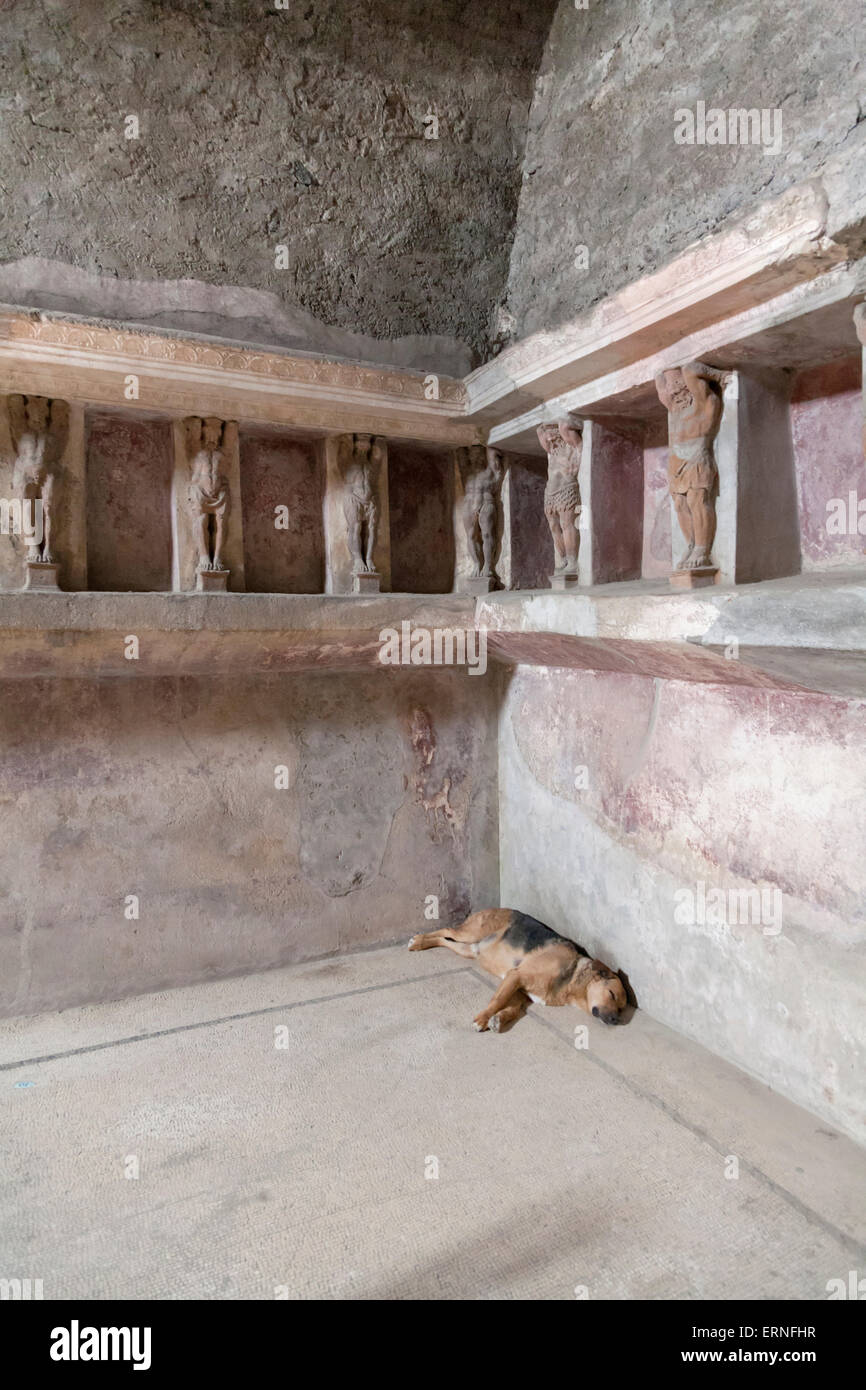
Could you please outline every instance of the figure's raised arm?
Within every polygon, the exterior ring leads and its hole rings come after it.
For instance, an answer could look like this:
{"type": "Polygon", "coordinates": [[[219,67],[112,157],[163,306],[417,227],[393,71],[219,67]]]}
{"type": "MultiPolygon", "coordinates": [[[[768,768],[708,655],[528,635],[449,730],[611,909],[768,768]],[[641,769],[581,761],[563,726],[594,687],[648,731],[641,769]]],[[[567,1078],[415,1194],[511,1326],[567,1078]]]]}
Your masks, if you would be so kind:
{"type": "Polygon", "coordinates": [[[345,480],[348,471],[354,461],[355,451],[355,435],[340,435],[337,440],[337,465],[340,476],[345,480]]]}
{"type": "Polygon", "coordinates": [[[60,399],[54,399],[51,403],[44,459],[45,465],[50,469],[56,466],[65,451],[68,436],[69,422],[69,405],[67,401],[60,399]]]}
{"type": "Polygon", "coordinates": [[[700,390],[706,393],[708,382],[714,382],[723,388],[730,378],[730,373],[710,366],[699,361],[692,361],[682,366],[683,375],[690,390],[695,394],[696,383],[701,383],[700,390]]]}
{"type": "Polygon", "coordinates": [[[201,449],[203,422],[200,417],[193,416],[183,419],[183,427],[187,458],[191,461],[201,449]]]}
{"type": "Polygon", "coordinates": [[[666,410],[670,410],[672,399],[667,383],[666,373],[661,370],[655,373],[654,381],[658,397],[666,410]]]}
{"type": "Polygon", "coordinates": [[[376,436],[371,439],[370,455],[371,460],[375,468],[380,469],[384,467],[387,459],[387,446],[384,437],[380,436],[376,436]]]}
{"type": "Polygon", "coordinates": [[[561,418],[557,423],[560,435],[567,443],[574,447],[582,445],[583,427],[583,421],[570,414],[561,418]]]}
{"type": "Polygon", "coordinates": [[[503,474],[504,466],[504,457],[502,452],[489,445],[486,450],[486,454],[487,462],[495,479],[499,480],[503,474]]]}
{"type": "Polygon", "coordinates": [[[15,454],[19,454],[21,439],[28,429],[25,398],[20,393],[7,396],[7,405],[11,440],[15,454]]]}

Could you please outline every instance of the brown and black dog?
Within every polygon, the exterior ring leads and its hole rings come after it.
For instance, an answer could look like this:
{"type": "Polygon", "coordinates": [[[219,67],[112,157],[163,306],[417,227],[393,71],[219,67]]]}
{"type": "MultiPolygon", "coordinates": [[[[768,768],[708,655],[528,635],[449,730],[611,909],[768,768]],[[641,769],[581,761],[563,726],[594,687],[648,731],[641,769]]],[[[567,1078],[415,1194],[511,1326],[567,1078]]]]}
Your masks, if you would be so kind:
{"type": "Polygon", "coordinates": [[[530,916],[511,909],[490,909],[476,912],[455,929],[441,929],[411,937],[408,950],[423,950],[442,945],[462,956],[476,959],[485,970],[503,980],[490,1002],[474,1019],[475,1030],[500,1032],[521,1018],[531,1002],[555,1006],[573,1004],[608,1024],[616,1024],[628,1002],[623,980],[601,961],[593,958],[581,947],[530,916]]]}

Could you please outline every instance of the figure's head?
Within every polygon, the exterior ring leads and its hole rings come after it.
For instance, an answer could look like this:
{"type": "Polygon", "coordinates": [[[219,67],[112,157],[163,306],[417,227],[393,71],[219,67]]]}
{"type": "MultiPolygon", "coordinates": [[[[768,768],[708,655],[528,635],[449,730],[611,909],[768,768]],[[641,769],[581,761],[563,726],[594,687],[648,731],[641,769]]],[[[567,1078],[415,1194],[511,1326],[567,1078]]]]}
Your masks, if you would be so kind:
{"type": "Polygon", "coordinates": [[[488,446],[485,451],[486,455],[486,463],[494,477],[499,477],[503,471],[504,465],[504,457],[502,453],[493,447],[488,446]]]}
{"type": "Polygon", "coordinates": [[[592,972],[586,991],[586,1010],[607,1024],[617,1024],[628,1002],[625,988],[619,976],[600,961],[595,959],[591,962],[592,972]]]}
{"type": "Polygon", "coordinates": [[[677,367],[665,370],[663,374],[668,394],[674,406],[681,409],[686,408],[693,403],[693,398],[685,379],[682,368],[677,367]]]}
{"type": "Polygon", "coordinates": [[[556,422],[545,422],[538,427],[538,436],[540,441],[547,452],[562,445],[563,440],[556,422]]]}
{"type": "Polygon", "coordinates": [[[203,423],[202,437],[203,447],[207,450],[212,451],[217,449],[221,446],[223,427],[223,421],[215,417],[207,417],[203,423]]]}
{"type": "Polygon", "coordinates": [[[42,434],[48,429],[50,406],[50,401],[46,398],[38,396],[28,396],[26,400],[26,412],[28,427],[36,434],[42,434]]]}
{"type": "Polygon", "coordinates": [[[464,452],[464,465],[469,474],[473,475],[484,470],[487,463],[487,451],[484,445],[478,444],[467,446],[464,452]]]}

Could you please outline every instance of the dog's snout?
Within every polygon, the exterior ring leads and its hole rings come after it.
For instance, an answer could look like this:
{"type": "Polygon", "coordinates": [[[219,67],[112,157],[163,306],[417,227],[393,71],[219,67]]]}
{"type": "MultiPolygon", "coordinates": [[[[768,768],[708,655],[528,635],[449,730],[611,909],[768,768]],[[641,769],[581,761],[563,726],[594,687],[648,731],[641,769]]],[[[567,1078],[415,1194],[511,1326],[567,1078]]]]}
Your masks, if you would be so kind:
{"type": "Polygon", "coordinates": [[[592,1015],[596,1018],[600,1016],[600,1012],[597,1006],[592,1007],[592,1015]]]}

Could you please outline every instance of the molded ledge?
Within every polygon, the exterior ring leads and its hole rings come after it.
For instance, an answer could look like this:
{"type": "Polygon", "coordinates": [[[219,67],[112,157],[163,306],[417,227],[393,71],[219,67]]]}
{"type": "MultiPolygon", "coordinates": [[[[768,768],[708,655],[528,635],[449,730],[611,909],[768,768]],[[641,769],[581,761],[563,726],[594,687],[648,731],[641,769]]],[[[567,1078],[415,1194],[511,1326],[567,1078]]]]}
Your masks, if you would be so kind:
{"type": "Polygon", "coordinates": [[[387,676],[394,668],[382,665],[380,631],[410,622],[413,628],[485,629],[490,668],[524,664],[611,672],[657,679],[820,692],[849,699],[866,697],[866,576],[826,575],[679,595],[652,584],[609,585],[576,593],[524,592],[501,593],[481,598],[390,594],[353,598],[312,595],[247,594],[11,593],[0,595],[0,678],[205,676],[257,672],[287,673],[315,670],[332,673],[377,669],[387,676]],[[138,658],[127,658],[129,636],[138,637],[138,658]]]}

